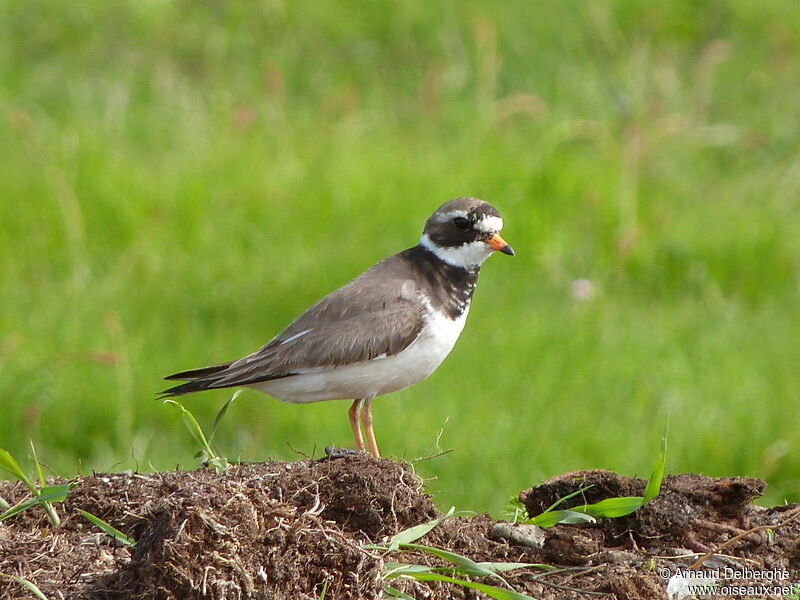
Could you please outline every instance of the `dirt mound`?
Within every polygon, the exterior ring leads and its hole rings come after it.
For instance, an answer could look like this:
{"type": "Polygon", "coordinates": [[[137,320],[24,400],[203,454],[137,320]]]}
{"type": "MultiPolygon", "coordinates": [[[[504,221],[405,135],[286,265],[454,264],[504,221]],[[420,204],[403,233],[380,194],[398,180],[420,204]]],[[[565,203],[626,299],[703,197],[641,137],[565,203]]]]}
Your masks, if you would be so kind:
{"type": "MultiPolygon", "coordinates": [[[[759,480],[743,478],[713,478],[692,474],[667,476],[656,498],[631,515],[581,526],[557,526],[547,530],[540,558],[549,563],[599,568],[602,575],[593,590],[612,593],[619,598],[665,598],[667,579],[680,571],[691,570],[693,574],[716,575],[719,588],[753,588],[737,596],[778,597],[800,592],[800,507],[793,505],[765,508],[750,503],[762,494],[766,484],[759,480]],[[757,587],[765,577],[772,580],[763,590],[757,587]]],[[[558,506],[559,510],[596,502],[610,497],[643,495],[646,481],[604,471],[584,471],[560,475],[519,494],[529,514],[538,514],[560,499],[582,488],[590,489],[558,506]]]]}
{"type": "MultiPolygon", "coordinates": [[[[210,470],[153,474],[121,473],[79,478],[66,501],[57,507],[64,520],[60,529],[49,529],[42,510],[28,510],[0,524],[0,574],[22,577],[35,583],[48,598],[265,599],[368,599],[381,597],[382,573],[388,561],[441,565],[433,556],[420,552],[383,554],[362,546],[440,516],[415,474],[399,464],[362,455],[348,455],[329,459],[233,466],[221,476],[210,470]],[[118,545],[75,512],[80,507],[138,540],[134,549],[118,545]]],[[[558,526],[545,530],[496,522],[486,516],[446,519],[419,542],[446,549],[476,561],[548,563],[557,570],[521,569],[504,574],[506,580],[516,591],[538,598],[586,598],[585,594],[621,598],[666,598],[666,575],[690,566],[706,553],[721,548],[696,569],[731,567],[788,572],[788,579],[774,584],[800,584],[800,519],[796,507],[757,508],[749,502],[763,490],[763,482],[746,479],[713,479],[692,475],[667,477],[660,496],[632,516],[591,524],[558,526]]],[[[605,472],[582,472],[563,475],[520,494],[531,513],[538,513],[558,499],[591,483],[595,485],[572,503],[594,502],[605,497],[642,494],[644,482],[605,472]]],[[[448,583],[395,580],[391,585],[418,599],[483,598],[475,592],[448,583]]],[[[0,578],[0,600],[32,597],[20,584],[0,578]]],[[[0,483],[0,496],[13,504],[30,496],[20,484],[0,483]]]]}
{"type": "MultiPolygon", "coordinates": [[[[629,543],[646,547],[655,539],[660,549],[670,545],[704,553],[726,540],[719,535],[737,535],[761,523],[765,511],[749,504],[763,493],[766,484],[760,480],[741,478],[727,478],[715,479],[692,474],[665,477],[659,496],[631,516],[604,520],[601,528],[594,528],[601,534],[603,545],[619,545],[629,543]]],[[[579,489],[589,487],[585,492],[561,504],[558,508],[569,508],[599,501],[605,498],[643,495],[646,482],[640,479],[626,478],[614,473],[601,471],[585,471],[562,475],[521,493],[520,498],[529,514],[539,514],[558,500],[579,489]]],[[[588,559],[577,548],[572,560],[575,564],[584,564],[588,559]]],[[[755,532],[749,539],[757,539],[755,532]]],[[[566,555],[558,554],[563,561],[566,555]]]]}

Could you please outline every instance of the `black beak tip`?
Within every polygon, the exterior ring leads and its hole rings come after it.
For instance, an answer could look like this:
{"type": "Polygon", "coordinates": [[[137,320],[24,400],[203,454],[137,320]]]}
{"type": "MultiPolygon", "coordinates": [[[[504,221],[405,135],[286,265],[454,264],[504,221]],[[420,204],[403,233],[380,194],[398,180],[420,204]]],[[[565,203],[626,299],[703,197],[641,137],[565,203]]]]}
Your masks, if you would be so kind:
{"type": "Polygon", "coordinates": [[[510,245],[505,245],[500,251],[505,254],[509,255],[510,256],[514,256],[515,252],[514,251],[510,245]]]}

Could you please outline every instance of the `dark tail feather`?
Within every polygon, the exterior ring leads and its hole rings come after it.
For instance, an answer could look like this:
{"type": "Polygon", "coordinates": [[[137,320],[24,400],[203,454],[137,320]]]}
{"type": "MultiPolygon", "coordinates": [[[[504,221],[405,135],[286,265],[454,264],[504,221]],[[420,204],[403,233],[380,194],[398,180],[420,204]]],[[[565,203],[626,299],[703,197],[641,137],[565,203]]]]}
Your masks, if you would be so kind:
{"type": "Polygon", "coordinates": [[[166,398],[183,395],[188,393],[206,390],[211,388],[218,379],[207,379],[203,380],[192,381],[178,385],[160,392],[160,398],[166,398]]]}
{"type": "Polygon", "coordinates": [[[198,380],[180,384],[160,392],[159,398],[171,398],[174,396],[181,396],[194,392],[199,392],[203,390],[207,390],[217,379],[200,379],[198,380]]]}
{"type": "Polygon", "coordinates": [[[184,371],[167,376],[163,379],[170,380],[192,380],[205,378],[211,375],[217,374],[223,371],[229,367],[231,363],[227,363],[223,364],[217,365],[202,368],[184,371]]]}
{"type": "Polygon", "coordinates": [[[165,390],[160,393],[162,398],[178,396],[193,392],[205,390],[212,388],[217,381],[222,378],[222,374],[231,364],[227,363],[197,369],[189,370],[173,374],[164,378],[167,380],[188,380],[187,382],[170,388],[165,390]]]}
{"type": "Polygon", "coordinates": [[[233,363],[228,363],[197,369],[184,371],[165,377],[166,380],[186,380],[186,382],[162,391],[160,398],[174,397],[194,392],[212,389],[218,389],[243,386],[291,376],[295,373],[253,375],[246,369],[239,372],[235,370],[233,374],[226,372],[233,363]]]}

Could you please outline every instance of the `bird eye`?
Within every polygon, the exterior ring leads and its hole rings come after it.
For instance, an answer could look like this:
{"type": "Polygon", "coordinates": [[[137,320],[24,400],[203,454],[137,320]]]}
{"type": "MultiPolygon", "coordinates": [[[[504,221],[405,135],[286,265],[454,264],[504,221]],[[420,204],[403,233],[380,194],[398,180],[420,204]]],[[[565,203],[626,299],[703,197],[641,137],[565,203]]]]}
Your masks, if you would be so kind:
{"type": "Polygon", "coordinates": [[[455,227],[461,231],[466,231],[472,228],[469,220],[463,217],[459,217],[452,218],[452,222],[455,227]]]}

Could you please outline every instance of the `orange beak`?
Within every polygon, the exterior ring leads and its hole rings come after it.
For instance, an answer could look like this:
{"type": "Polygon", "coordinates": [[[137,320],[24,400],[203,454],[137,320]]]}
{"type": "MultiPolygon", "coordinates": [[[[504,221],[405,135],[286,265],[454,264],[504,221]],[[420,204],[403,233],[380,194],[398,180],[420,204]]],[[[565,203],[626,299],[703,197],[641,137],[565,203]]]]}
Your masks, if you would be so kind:
{"type": "Polygon", "coordinates": [[[512,256],[515,254],[513,250],[503,239],[499,234],[495,233],[492,237],[485,241],[494,251],[499,251],[508,255],[512,256]]]}

